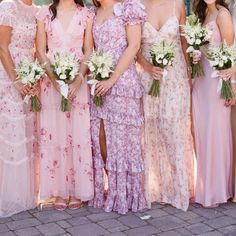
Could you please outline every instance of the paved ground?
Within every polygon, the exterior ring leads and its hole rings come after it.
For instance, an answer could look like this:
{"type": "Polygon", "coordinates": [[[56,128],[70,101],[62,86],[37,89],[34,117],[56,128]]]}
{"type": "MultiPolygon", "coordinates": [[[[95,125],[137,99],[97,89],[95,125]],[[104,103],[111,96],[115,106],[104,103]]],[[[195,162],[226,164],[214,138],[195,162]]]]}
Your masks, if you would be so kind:
{"type": "Polygon", "coordinates": [[[59,236],[98,236],[102,235],[119,236],[128,235],[133,236],[158,235],[162,236],[197,235],[214,236],[227,235],[236,236],[236,203],[228,203],[222,205],[216,209],[204,209],[196,204],[192,204],[188,212],[183,212],[172,207],[154,204],[151,210],[147,210],[141,213],[129,214],[122,216],[115,213],[105,213],[101,210],[88,207],[82,208],[74,211],[68,210],[64,212],[59,212],[51,208],[46,208],[41,211],[35,209],[28,212],[21,213],[10,218],[0,219],[0,236],[12,236],[16,235],[23,236],[37,236],[41,235],[52,236],[54,235],[59,236]],[[152,216],[147,220],[141,220],[141,216],[152,216]]]}

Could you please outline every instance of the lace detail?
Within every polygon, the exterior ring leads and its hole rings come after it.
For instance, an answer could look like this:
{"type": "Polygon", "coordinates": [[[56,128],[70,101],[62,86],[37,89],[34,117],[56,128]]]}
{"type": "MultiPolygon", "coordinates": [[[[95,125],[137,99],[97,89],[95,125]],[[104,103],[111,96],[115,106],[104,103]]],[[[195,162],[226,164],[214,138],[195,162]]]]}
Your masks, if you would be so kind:
{"type": "Polygon", "coordinates": [[[4,1],[1,3],[0,4],[0,25],[8,26],[12,27],[16,25],[16,18],[17,8],[14,1],[12,0],[7,0],[9,1],[4,1]]]}

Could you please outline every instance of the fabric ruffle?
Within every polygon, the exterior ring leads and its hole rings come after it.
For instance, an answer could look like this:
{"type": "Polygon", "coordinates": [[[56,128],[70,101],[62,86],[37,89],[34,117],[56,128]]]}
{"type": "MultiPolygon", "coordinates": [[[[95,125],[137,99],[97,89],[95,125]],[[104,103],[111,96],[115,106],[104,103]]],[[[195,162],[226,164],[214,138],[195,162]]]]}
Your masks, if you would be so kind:
{"type": "Polygon", "coordinates": [[[107,110],[109,109],[103,109],[97,108],[95,109],[91,109],[91,117],[98,117],[104,120],[106,120],[119,124],[124,124],[128,125],[141,126],[144,122],[144,117],[140,115],[135,116],[133,115],[128,115],[124,113],[120,113],[119,111],[115,112],[107,110]]]}
{"type": "Polygon", "coordinates": [[[16,25],[16,7],[14,2],[12,1],[2,1],[4,2],[0,3],[0,25],[14,27],[12,26],[16,25]]]}
{"type": "Polygon", "coordinates": [[[123,16],[123,21],[124,19],[125,24],[129,25],[142,24],[146,21],[146,17],[147,17],[145,10],[145,6],[139,1],[141,0],[126,0],[122,3],[119,3],[114,6],[114,12],[116,16],[123,16]]]}

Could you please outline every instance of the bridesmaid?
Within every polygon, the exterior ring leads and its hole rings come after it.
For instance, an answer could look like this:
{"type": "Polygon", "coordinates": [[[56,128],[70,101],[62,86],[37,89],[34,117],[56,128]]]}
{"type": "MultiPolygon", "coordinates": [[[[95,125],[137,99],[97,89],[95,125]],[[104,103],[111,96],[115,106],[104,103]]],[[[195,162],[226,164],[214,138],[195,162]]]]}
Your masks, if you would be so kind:
{"type": "Polygon", "coordinates": [[[146,7],[146,11],[148,16],[147,21],[143,27],[141,51],[138,56],[138,61],[141,66],[142,83],[145,89],[146,93],[143,99],[145,118],[145,130],[144,134],[145,146],[145,163],[146,173],[145,177],[146,187],[146,198],[150,208],[152,202],[156,201],[170,204],[185,211],[188,209],[189,201],[194,195],[194,161],[190,121],[190,82],[187,72],[188,58],[185,52],[187,47],[186,43],[180,35],[180,25],[185,23],[185,7],[183,2],[178,0],[167,0],[163,1],[159,0],[142,0],[146,7]],[[161,79],[162,69],[153,66],[150,62],[150,52],[151,46],[155,43],[163,41],[174,44],[176,48],[174,62],[174,66],[167,69],[168,73],[166,79],[161,81],[160,97],[151,97],[148,93],[153,79],[161,79]]]}
{"type": "MultiPolygon", "coordinates": [[[[218,79],[211,78],[212,69],[209,64],[207,58],[203,55],[200,62],[206,75],[202,78],[197,78],[194,83],[192,95],[193,97],[193,116],[195,135],[197,162],[198,171],[197,175],[196,194],[196,201],[206,207],[216,207],[220,203],[226,202],[232,195],[232,150],[231,117],[230,118],[231,107],[234,103],[234,100],[226,102],[220,98],[217,92],[218,79]]],[[[232,20],[225,1],[221,0],[194,0],[194,12],[199,17],[201,22],[213,30],[211,44],[218,45],[224,40],[230,45],[233,43],[234,35],[232,20]]]]}
{"type": "Polygon", "coordinates": [[[24,59],[33,60],[33,50],[36,31],[36,20],[35,15],[37,10],[36,6],[32,5],[32,0],[8,0],[0,3],[0,95],[0,122],[1,126],[0,141],[0,217],[8,217],[19,212],[36,207],[36,196],[34,179],[35,175],[35,157],[34,152],[35,140],[34,136],[35,128],[35,118],[34,114],[30,112],[30,107],[23,102],[23,98],[27,95],[30,90],[20,82],[16,82],[17,78],[14,68],[24,59]]]}
{"type": "MultiPolygon", "coordinates": [[[[233,181],[234,197],[233,201],[236,202],[236,105],[233,105],[231,109],[231,116],[233,140],[233,157],[234,161],[233,168],[233,181]]],[[[229,8],[232,15],[234,27],[234,32],[236,32],[236,2],[233,0],[229,0],[227,1],[229,4],[229,8]]],[[[231,84],[233,81],[235,87],[236,85],[236,64],[235,66],[223,72],[225,74],[231,78],[231,84]]]]}
{"type": "Polygon", "coordinates": [[[143,117],[141,111],[141,99],[143,92],[138,76],[135,65],[135,57],[140,47],[141,33],[141,25],[145,19],[145,14],[143,10],[143,5],[137,0],[126,0],[122,3],[115,0],[93,0],[94,3],[97,8],[93,26],[93,33],[96,50],[102,50],[112,55],[114,67],[114,71],[109,80],[101,82],[96,86],[96,94],[103,96],[104,105],[100,108],[93,106],[91,111],[92,121],[92,130],[93,152],[95,175],[95,198],[90,204],[96,207],[104,207],[106,212],[115,211],[121,214],[125,214],[130,208],[134,211],[140,210],[144,208],[146,203],[144,197],[141,178],[143,171],[143,162],[141,156],[141,127],[143,123],[143,117]],[[104,197],[104,175],[103,169],[104,167],[108,178],[108,193],[106,201],[104,197]]]}
{"type": "Polygon", "coordinates": [[[54,76],[50,65],[50,61],[55,53],[65,52],[66,53],[74,53],[80,61],[86,61],[91,53],[93,48],[92,30],[92,16],[81,0],[54,0],[50,6],[42,7],[37,16],[38,22],[38,28],[36,41],[37,45],[37,52],[39,60],[46,65],[47,75],[42,84],[41,94],[42,110],[40,114],[40,197],[41,201],[55,198],[55,208],[58,210],[64,210],[67,206],[71,209],[75,209],[81,207],[81,202],[91,200],[94,194],[90,128],[88,93],[87,85],[84,78],[87,71],[87,66],[83,63],[81,64],[80,71],[74,81],[70,84],[69,91],[69,98],[72,103],[72,107],[71,112],[65,112],[60,111],[60,106],[61,96],[54,76]],[[48,48],[48,53],[46,50],[46,45],[48,48]]]}

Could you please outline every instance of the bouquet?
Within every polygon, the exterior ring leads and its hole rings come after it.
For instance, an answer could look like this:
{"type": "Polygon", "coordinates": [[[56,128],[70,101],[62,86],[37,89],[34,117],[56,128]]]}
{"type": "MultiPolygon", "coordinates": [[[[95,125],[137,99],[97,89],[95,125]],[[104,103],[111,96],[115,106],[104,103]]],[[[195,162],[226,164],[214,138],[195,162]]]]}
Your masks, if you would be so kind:
{"type": "MultiPolygon", "coordinates": [[[[87,64],[93,78],[95,78],[87,82],[91,85],[92,85],[91,90],[91,95],[93,95],[94,97],[95,92],[96,84],[101,81],[109,79],[110,75],[113,71],[113,63],[112,56],[108,53],[101,51],[94,51],[89,60],[87,64]]],[[[95,95],[94,100],[95,105],[99,107],[103,105],[102,97],[100,96],[96,96],[95,95]]]]}
{"type": "MultiPolygon", "coordinates": [[[[21,61],[15,70],[17,75],[17,81],[20,81],[22,84],[30,86],[31,88],[42,78],[45,73],[44,69],[41,66],[37,60],[30,62],[26,60],[22,61],[22,63],[21,61]]],[[[30,98],[31,100],[31,107],[33,112],[39,112],[41,109],[41,105],[39,100],[37,96],[32,94],[28,95],[27,94],[24,100],[27,104],[30,98]]]]}
{"type": "Polygon", "coordinates": [[[66,112],[70,111],[70,103],[68,99],[69,89],[69,85],[75,78],[78,73],[79,69],[79,62],[76,57],[76,56],[72,54],[62,53],[59,53],[55,54],[53,59],[51,65],[53,69],[53,72],[57,79],[56,81],[58,84],[60,88],[60,92],[62,96],[61,103],[61,111],[66,112]]]}
{"type": "Polygon", "coordinates": [[[199,51],[201,46],[208,44],[211,37],[212,33],[207,27],[203,27],[198,18],[197,18],[194,14],[187,17],[186,23],[182,28],[183,33],[182,34],[186,39],[189,46],[186,52],[189,53],[191,61],[192,73],[192,78],[199,77],[204,75],[204,73],[199,63],[195,64],[193,62],[193,52],[197,50],[198,51],[199,51]]]}
{"type": "Polygon", "coordinates": [[[219,71],[225,69],[231,68],[233,66],[235,58],[235,47],[233,46],[231,47],[227,46],[226,42],[223,42],[220,46],[214,47],[209,48],[207,55],[209,60],[210,66],[214,68],[214,70],[211,76],[213,78],[217,77],[219,78],[219,82],[217,90],[217,92],[220,92],[220,95],[222,99],[228,100],[233,98],[234,94],[231,87],[231,83],[229,79],[227,78],[222,78],[220,75],[219,71]]]}
{"type": "MultiPolygon", "coordinates": [[[[150,53],[150,57],[153,65],[157,67],[164,68],[167,66],[173,66],[174,56],[175,47],[171,44],[165,43],[167,42],[162,41],[161,43],[157,43],[152,46],[150,53]]],[[[151,87],[148,94],[155,97],[160,96],[160,81],[158,80],[153,80],[151,87]]],[[[163,72],[163,77],[164,79],[167,74],[167,72],[165,69],[163,72]]]]}

